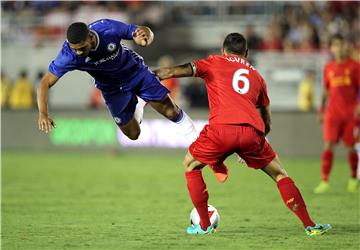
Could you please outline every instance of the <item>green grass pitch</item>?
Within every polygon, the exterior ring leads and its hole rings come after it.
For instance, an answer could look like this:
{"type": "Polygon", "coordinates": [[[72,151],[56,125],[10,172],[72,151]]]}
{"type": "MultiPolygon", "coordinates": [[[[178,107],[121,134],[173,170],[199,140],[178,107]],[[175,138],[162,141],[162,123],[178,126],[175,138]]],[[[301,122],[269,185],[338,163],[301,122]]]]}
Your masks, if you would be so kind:
{"type": "Polygon", "coordinates": [[[231,170],[227,184],[219,184],[209,169],[204,169],[204,176],[208,186],[210,197],[209,202],[220,211],[221,221],[217,234],[201,236],[188,236],[185,232],[192,205],[188,196],[182,165],[183,154],[178,152],[143,152],[137,151],[112,156],[104,154],[54,154],[2,152],[2,249],[48,250],[63,249],[97,249],[101,250],[116,249],[193,249],[227,249],[359,249],[360,240],[359,205],[359,193],[350,194],[345,191],[349,172],[346,160],[336,160],[331,181],[331,190],[325,195],[313,195],[312,190],[319,180],[319,159],[282,159],[283,164],[302,192],[311,215],[316,222],[332,224],[333,228],[328,234],[313,238],[306,236],[299,221],[283,204],[274,182],[261,171],[253,170],[237,164],[235,158],[228,159],[227,164],[231,170]]]}

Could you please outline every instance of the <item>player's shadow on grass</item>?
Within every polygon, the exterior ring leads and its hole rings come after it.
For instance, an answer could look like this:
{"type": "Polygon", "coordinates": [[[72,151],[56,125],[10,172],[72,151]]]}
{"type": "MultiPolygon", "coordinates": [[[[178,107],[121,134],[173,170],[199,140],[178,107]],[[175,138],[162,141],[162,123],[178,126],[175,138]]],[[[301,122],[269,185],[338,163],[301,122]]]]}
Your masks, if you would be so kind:
{"type": "Polygon", "coordinates": [[[348,225],[344,224],[334,224],[333,226],[332,224],[333,230],[330,231],[332,231],[338,235],[358,234],[360,233],[360,225],[358,224],[352,224],[348,225]]]}
{"type": "Polygon", "coordinates": [[[261,229],[256,229],[256,236],[254,235],[254,231],[255,229],[249,231],[249,227],[240,226],[238,229],[234,230],[225,230],[223,231],[219,230],[218,232],[222,234],[224,236],[233,237],[237,237],[240,235],[251,238],[253,237],[270,237],[268,236],[274,234],[274,236],[279,235],[285,235],[290,232],[296,234],[298,228],[295,228],[290,226],[281,228],[272,226],[268,225],[270,226],[261,226],[261,229]]]}

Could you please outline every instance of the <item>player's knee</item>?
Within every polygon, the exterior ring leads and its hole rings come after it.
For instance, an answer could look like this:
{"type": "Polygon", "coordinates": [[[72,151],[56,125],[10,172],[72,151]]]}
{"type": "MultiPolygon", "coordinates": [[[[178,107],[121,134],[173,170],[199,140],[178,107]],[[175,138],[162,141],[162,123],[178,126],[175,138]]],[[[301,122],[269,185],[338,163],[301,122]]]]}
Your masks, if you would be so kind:
{"type": "Polygon", "coordinates": [[[128,135],[129,139],[133,140],[137,140],[139,138],[140,132],[141,131],[133,133],[132,132],[129,136],[128,135]]]}
{"type": "Polygon", "coordinates": [[[124,134],[131,140],[137,140],[140,134],[140,130],[138,131],[129,131],[125,133],[124,134]]]}
{"type": "Polygon", "coordinates": [[[182,163],[184,168],[186,172],[189,172],[188,169],[190,165],[188,161],[186,160],[188,159],[184,159],[182,163]]]}
{"type": "Polygon", "coordinates": [[[192,163],[185,158],[183,161],[183,164],[185,172],[190,172],[194,170],[194,167],[192,163]]]}
{"type": "Polygon", "coordinates": [[[137,140],[139,136],[139,134],[132,134],[127,137],[132,140],[137,140]]]}
{"type": "Polygon", "coordinates": [[[329,142],[325,142],[324,145],[324,150],[329,151],[327,150],[333,151],[335,147],[335,143],[329,142]]]}

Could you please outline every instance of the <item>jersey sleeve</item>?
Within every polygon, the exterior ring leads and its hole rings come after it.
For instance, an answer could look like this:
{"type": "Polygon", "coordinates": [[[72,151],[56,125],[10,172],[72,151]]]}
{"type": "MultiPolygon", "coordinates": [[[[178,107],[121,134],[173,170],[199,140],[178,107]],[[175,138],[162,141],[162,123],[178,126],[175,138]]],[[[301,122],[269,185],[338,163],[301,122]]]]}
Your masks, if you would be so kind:
{"type": "Polygon", "coordinates": [[[113,20],[109,20],[112,24],[113,25],[116,32],[120,35],[121,39],[132,40],[133,38],[133,34],[135,31],[137,27],[137,25],[133,24],[127,24],[119,21],[113,20]]]}
{"type": "Polygon", "coordinates": [[[70,53],[66,47],[66,41],[61,51],[59,52],[57,56],[50,64],[47,70],[59,78],[61,77],[66,73],[75,69],[76,69],[76,60],[72,54],[70,53]]]}
{"type": "Polygon", "coordinates": [[[270,101],[267,92],[267,88],[265,80],[260,76],[261,89],[259,94],[258,101],[257,105],[260,106],[266,106],[270,105],[270,101]]]}
{"type": "Polygon", "coordinates": [[[210,70],[210,62],[211,58],[210,57],[206,59],[202,59],[194,61],[191,63],[193,68],[194,73],[194,77],[195,76],[205,79],[207,75],[209,70],[210,70]]]}

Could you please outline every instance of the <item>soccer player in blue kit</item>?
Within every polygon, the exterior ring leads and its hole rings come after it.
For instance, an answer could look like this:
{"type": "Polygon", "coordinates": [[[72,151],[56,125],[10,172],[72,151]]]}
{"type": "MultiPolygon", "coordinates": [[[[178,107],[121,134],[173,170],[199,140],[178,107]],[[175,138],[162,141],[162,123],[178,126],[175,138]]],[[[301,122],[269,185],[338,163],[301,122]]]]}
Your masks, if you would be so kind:
{"type": "Polygon", "coordinates": [[[87,25],[81,22],[72,23],[67,30],[67,39],[58,55],[50,64],[47,71],[41,80],[38,90],[38,99],[39,117],[38,124],[40,130],[47,133],[57,126],[48,113],[48,90],[66,73],[73,70],[87,71],[94,79],[95,86],[101,91],[108,109],[117,125],[128,138],[135,140],[139,137],[143,110],[146,102],[168,119],[178,124],[179,130],[190,143],[199,135],[192,121],[172,100],[168,95],[169,90],[162,85],[154,73],[145,65],[142,57],[130,49],[121,44],[121,39],[132,40],[139,46],[146,47],[152,43],[154,35],[148,27],[122,23],[118,21],[107,19],[102,19],[87,25]]]}

